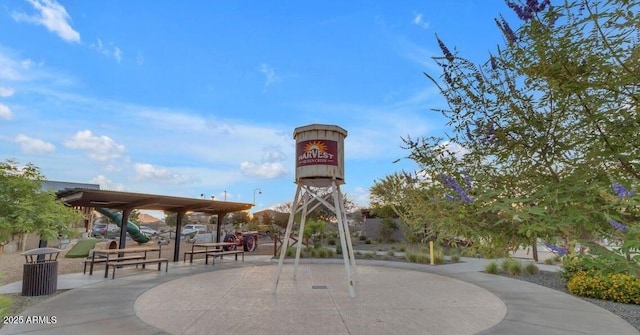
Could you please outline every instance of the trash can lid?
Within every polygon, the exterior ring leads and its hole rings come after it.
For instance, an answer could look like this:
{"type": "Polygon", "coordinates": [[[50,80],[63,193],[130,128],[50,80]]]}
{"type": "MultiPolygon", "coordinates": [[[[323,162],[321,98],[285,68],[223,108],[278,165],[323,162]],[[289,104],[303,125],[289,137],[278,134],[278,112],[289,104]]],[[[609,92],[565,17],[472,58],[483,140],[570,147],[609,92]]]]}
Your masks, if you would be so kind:
{"type": "Polygon", "coordinates": [[[32,249],[23,253],[20,254],[24,256],[42,255],[58,253],[62,252],[63,250],[55,248],[35,248],[37,249],[32,249]]]}

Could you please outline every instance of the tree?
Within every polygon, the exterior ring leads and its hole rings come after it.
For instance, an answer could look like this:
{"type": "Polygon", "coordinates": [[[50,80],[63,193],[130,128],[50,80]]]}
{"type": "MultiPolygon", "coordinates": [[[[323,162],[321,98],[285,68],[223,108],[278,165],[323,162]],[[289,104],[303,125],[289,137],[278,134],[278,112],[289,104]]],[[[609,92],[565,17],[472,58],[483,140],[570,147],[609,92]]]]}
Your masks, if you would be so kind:
{"type": "MultiPolygon", "coordinates": [[[[640,138],[636,137],[640,124],[640,47],[637,32],[640,25],[640,4],[638,0],[580,1],[554,6],[545,1],[507,2],[523,22],[515,31],[503,17],[496,19],[497,26],[505,35],[506,45],[489,54],[487,61],[478,65],[452,51],[436,36],[444,56],[433,58],[443,71],[439,77],[427,75],[447,100],[448,108],[436,110],[446,116],[453,131],[448,137],[404,138],[410,156],[433,181],[426,190],[432,194],[409,208],[431,218],[456,217],[445,224],[436,222],[438,229],[449,233],[464,232],[478,240],[494,243],[502,249],[534,243],[538,237],[548,241],[577,240],[601,250],[593,241],[603,236],[623,238],[620,229],[613,222],[623,224],[626,233],[636,236],[639,218],[637,197],[614,197],[612,186],[618,184],[626,190],[635,188],[640,179],[640,138]],[[456,154],[451,147],[464,148],[456,154]]],[[[636,251],[640,245],[627,246],[636,251]]]]}
{"type": "Polygon", "coordinates": [[[391,239],[391,235],[399,228],[397,224],[392,218],[388,217],[382,220],[380,225],[379,232],[379,237],[382,241],[387,242],[391,239]]]}
{"type": "MultiPolygon", "coordinates": [[[[175,227],[177,222],[177,213],[171,213],[167,214],[165,218],[165,222],[168,226],[173,227],[175,227]]],[[[188,224],[189,224],[189,220],[187,216],[185,214],[182,218],[181,226],[183,227],[188,224]]]]}
{"type": "Polygon", "coordinates": [[[25,166],[21,167],[14,160],[9,160],[0,163],[0,240],[3,244],[14,236],[32,233],[38,233],[41,240],[55,239],[61,236],[66,236],[72,233],[72,224],[81,220],[83,215],[59,201],[53,192],[46,192],[42,190],[42,183],[44,177],[36,166],[30,163],[25,166]]]}

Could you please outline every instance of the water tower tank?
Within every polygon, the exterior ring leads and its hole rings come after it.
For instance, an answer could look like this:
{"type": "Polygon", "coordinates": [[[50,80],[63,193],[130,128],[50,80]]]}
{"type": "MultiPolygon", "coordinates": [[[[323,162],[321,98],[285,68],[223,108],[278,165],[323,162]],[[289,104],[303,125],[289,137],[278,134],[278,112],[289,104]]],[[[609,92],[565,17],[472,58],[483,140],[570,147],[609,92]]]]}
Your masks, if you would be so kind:
{"type": "Polygon", "coordinates": [[[334,125],[312,124],[306,126],[295,128],[293,136],[296,141],[296,183],[301,183],[307,185],[321,187],[328,187],[334,179],[338,185],[344,184],[344,140],[347,135],[347,131],[339,126],[334,125]]]}

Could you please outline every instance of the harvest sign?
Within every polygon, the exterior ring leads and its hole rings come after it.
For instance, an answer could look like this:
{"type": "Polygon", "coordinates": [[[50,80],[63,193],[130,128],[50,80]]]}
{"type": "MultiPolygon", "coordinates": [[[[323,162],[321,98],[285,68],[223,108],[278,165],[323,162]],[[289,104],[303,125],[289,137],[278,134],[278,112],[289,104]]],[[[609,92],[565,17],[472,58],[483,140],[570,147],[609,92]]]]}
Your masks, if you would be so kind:
{"type": "Polygon", "coordinates": [[[297,167],[311,165],[331,165],[338,166],[338,146],[336,141],[326,140],[310,140],[298,142],[296,146],[297,167]]]}

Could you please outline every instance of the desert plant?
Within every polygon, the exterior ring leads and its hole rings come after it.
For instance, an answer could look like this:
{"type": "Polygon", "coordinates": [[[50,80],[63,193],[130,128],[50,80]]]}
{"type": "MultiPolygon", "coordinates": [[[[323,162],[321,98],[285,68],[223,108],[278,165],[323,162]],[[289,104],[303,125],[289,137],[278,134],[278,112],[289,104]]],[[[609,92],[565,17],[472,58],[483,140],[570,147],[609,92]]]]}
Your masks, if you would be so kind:
{"type": "Polygon", "coordinates": [[[11,298],[3,295],[0,295],[0,316],[6,316],[9,314],[9,310],[13,302],[11,298]]]}
{"type": "Polygon", "coordinates": [[[410,262],[415,263],[428,263],[429,259],[425,253],[410,251],[409,251],[405,253],[405,259],[410,262]]]}
{"type": "Polygon", "coordinates": [[[291,257],[295,255],[296,249],[295,247],[288,247],[286,251],[286,255],[287,257],[291,257]]]}
{"type": "Polygon", "coordinates": [[[497,262],[496,261],[492,261],[494,262],[488,263],[485,267],[485,272],[488,273],[493,274],[497,274],[499,271],[499,267],[497,262]]]}
{"type": "Polygon", "coordinates": [[[365,253],[364,256],[365,259],[371,259],[375,258],[375,254],[373,253],[365,253]]]}
{"type": "Polygon", "coordinates": [[[444,264],[444,254],[442,250],[443,249],[437,248],[439,249],[435,249],[433,255],[432,254],[434,264],[444,264]]]}
{"type": "Polygon", "coordinates": [[[453,263],[457,263],[460,262],[460,256],[458,254],[455,254],[451,255],[451,260],[453,263]]]}
{"type": "Polygon", "coordinates": [[[572,293],[581,296],[629,304],[636,304],[640,305],[640,278],[633,277],[632,275],[623,273],[605,274],[594,271],[581,271],[576,273],[567,283],[567,289],[572,293]]]}
{"type": "Polygon", "coordinates": [[[527,273],[532,275],[534,274],[538,274],[539,272],[539,268],[533,263],[528,263],[524,268],[524,269],[527,273]]]}
{"type": "Polygon", "coordinates": [[[511,275],[520,275],[522,272],[523,268],[521,263],[517,261],[510,263],[507,272],[511,275]]]}
{"type": "Polygon", "coordinates": [[[502,262],[500,267],[502,271],[507,272],[509,272],[510,268],[511,268],[512,264],[519,263],[518,261],[511,258],[505,258],[502,262]]]}

